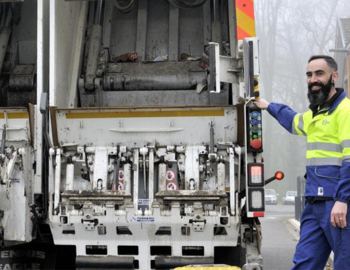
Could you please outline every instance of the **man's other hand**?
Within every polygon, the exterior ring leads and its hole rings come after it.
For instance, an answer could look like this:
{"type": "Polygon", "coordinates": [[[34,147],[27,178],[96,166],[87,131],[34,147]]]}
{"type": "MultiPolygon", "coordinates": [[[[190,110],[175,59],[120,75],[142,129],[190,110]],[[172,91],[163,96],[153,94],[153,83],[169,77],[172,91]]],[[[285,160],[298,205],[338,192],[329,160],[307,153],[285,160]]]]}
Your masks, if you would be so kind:
{"type": "Polygon", "coordinates": [[[265,99],[260,98],[252,103],[254,103],[254,105],[263,110],[266,110],[269,105],[269,101],[268,103],[265,99]]]}
{"type": "Polygon", "coordinates": [[[345,228],[347,225],[346,219],[348,207],[347,203],[339,202],[341,201],[336,201],[331,212],[331,222],[334,228],[335,227],[345,228]]]}

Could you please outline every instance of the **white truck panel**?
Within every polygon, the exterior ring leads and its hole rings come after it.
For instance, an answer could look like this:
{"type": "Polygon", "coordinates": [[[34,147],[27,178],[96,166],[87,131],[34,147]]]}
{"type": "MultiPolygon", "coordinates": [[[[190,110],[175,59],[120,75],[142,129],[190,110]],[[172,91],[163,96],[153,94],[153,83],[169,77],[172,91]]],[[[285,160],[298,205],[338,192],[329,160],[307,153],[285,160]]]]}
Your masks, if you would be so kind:
{"type": "Polygon", "coordinates": [[[56,109],[57,135],[57,139],[60,146],[71,144],[100,146],[105,145],[112,145],[120,143],[129,147],[146,145],[159,143],[163,145],[175,145],[184,144],[189,145],[208,144],[210,139],[209,124],[214,119],[215,131],[215,139],[221,144],[237,142],[237,118],[236,107],[231,107],[185,108],[156,108],[152,109],[148,108],[118,109],[109,108],[93,109],[56,109]]]}
{"type": "Polygon", "coordinates": [[[0,145],[4,145],[2,139],[5,125],[6,129],[5,146],[5,155],[1,156],[0,171],[1,184],[0,187],[0,210],[3,216],[0,220],[0,226],[4,228],[4,235],[3,241],[8,244],[15,244],[32,241],[32,236],[31,232],[32,226],[32,222],[30,218],[30,204],[33,203],[33,193],[32,189],[34,174],[32,169],[33,165],[33,153],[31,145],[30,124],[29,115],[27,109],[19,108],[14,109],[6,108],[0,108],[0,145]]]}

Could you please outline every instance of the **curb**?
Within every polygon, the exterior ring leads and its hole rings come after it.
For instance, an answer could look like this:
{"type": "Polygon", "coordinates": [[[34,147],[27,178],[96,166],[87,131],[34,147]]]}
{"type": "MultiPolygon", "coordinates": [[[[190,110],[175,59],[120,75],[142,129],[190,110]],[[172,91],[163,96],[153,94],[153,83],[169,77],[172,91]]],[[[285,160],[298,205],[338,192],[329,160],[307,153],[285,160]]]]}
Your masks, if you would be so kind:
{"type": "Polygon", "coordinates": [[[295,219],[290,219],[286,220],[292,225],[292,228],[293,226],[295,230],[300,231],[300,222],[295,219]]]}

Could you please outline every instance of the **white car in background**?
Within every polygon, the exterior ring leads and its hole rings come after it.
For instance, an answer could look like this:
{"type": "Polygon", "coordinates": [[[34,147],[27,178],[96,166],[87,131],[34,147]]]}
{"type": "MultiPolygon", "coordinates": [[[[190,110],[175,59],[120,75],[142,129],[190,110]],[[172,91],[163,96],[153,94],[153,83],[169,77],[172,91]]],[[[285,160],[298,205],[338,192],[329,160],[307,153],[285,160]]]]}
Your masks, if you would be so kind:
{"type": "Polygon", "coordinates": [[[265,204],[272,204],[276,205],[277,203],[277,199],[278,195],[274,189],[265,189],[265,204]]]}
{"type": "Polygon", "coordinates": [[[288,191],[287,190],[286,195],[287,196],[283,197],[282,202],[284,204],[295,204],[295,198],[297,195],[297,191],[288,191]]]}

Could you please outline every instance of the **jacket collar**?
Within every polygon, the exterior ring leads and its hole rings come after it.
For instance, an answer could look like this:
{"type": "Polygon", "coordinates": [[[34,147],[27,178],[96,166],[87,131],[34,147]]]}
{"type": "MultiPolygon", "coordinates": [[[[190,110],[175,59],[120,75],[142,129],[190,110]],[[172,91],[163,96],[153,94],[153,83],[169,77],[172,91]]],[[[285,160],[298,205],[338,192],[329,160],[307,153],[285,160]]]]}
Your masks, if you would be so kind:
{"type": "MultiPolygon", "coordinates": [[[[328,112],[329,115],[336,109],[342,100],[346,97],[346,93],[343,91],[342,92],[332,103],[330,108],[328,112]]],[[[340,89],[338,88],[337,90],[339,89],[339,90],[344,90],[340,88],[340,89]]]]}

